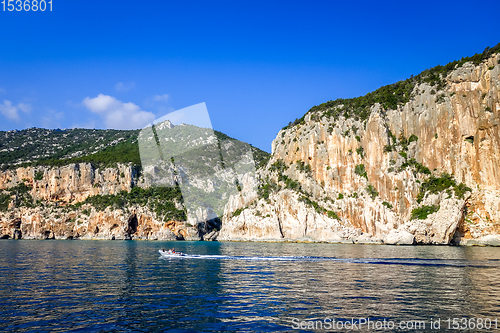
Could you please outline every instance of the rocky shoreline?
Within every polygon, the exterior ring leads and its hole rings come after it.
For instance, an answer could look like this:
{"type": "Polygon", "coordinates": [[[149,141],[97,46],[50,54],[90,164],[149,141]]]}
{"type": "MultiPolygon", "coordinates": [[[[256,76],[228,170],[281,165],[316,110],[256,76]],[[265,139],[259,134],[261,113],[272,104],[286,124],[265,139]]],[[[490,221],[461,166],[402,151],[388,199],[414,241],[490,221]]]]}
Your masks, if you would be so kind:
{"type": "MultiPolygon", "coordinates": [[[[330,241],[321,241],[310,239],[267,239],[251,240],[245,239],[217,240],[216,238],[202,239],[180,240],[176,238],[168,238],[160,239],[156,238],[152,239],[146,238],[113,238],[109,239],[105,238],[91,238],[87,237],[79,238],[46,238],[42,239],[28,238],[30,239],[23,238],[22,240],[33,241],[46,240],[69,240],[76,241],[81,240],[85,241],[89,240],[94,241],[162,241],[195,241],[224,242],[239,242],[284,243],[299,243],[322,244],[345,244],[368,245],[406,246],[450,246],[469,247],[473,246],[488,247],[500,247],[500,238],[488,236],[486,236],[480,239],[467,240],[459,244],[421,244],[401,242],[392,243],[384,241],[380,239],[372,239],[372,238],[348,240],[330,241]]],[[[21,240],[14,238],[8,238],[12,240],[21,240]]],[[[7,238],[3,238],[1,240],[7,240],[7,238]]]]}

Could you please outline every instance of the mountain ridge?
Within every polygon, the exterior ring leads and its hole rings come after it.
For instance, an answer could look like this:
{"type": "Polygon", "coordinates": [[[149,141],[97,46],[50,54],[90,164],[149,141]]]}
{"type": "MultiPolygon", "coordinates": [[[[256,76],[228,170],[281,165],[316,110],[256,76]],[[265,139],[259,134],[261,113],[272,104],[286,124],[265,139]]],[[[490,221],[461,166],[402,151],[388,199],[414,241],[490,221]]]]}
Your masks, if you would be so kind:
{"type": "MultiPolygon", "coordinates": [[[[72,153],[80,146],[73,143],[74,133],[88,140],[93,135],[99,135],[98,148],[89,141],[86,147],[91,154],[65,159],[41,159],[7,167],[0,175],[0,237],[32,239],[182,239],[189,240],[210,239],[220,228],[220,220],[213,211],[221,211],[219,193],[212,193],[215,189],[235,187],[233,192],[237,192],[238,179],[232,164],[244,165],[242,157],[237,155],[243,151],[253,156],[246,163],[254,169],[254,159],[257,163],[268,160],[269,154],[220,132],[188,125],[184,126],[164,126],[156,124],[157,131],[145,130],[141,140],[154,141],[153,132],[162,135],[162,145],[168,138],[182,141],[175,153],[179,158],[174,165],[173,160],[153,159],[156,164],[143,166],[139,150],[139,131],[117,131],[71,130],[65,143],[60,141],[55,156],[72,153]],[[220,161],[205,161],[204,151],[221,150],[214,156],[221,157],[220,161]],[[210,203],[212,207],[197,209],[195,200],[210,203]],[[198,140],[200,135],[209,141],[198,140]],[[106,146],[99,143],[103,141],[110,143],[106,146]],[[159,184],[155,183],[156,178],[162,179],[159,184]],[[192,164],[199,160],[203,165],[192,164]],[[191,162],[185,157],[195,158],[191,162]]],[[[17,144],[24,139],[36,137],[49,138],[45,140],[32,141],[29,146],[46,146],[68,132],[33,129],[9,133],[19,135],[2,146],[17,144]]],[[[7,163],[34,155],[30,149],[27,155],[17,154],[7,163]]],[[[156,139],[154,150],[158,151],[156,139]]]]}
{"type": "MultiPolygon", "coordinates": [[[[60,166],[73,163],[92,163],[98,166],[111,166],[117,163],[131,163],[137,166],[141,165],[139,150],[137,139],[140,130],[126,130],[71,129],[47,129],[35,127],[23,130],[0,131],[0,169],[40,165],[49,166],[60,166]],[[34,154],[41,154],[40,149],[51,145],[53,140],[57,143],[56,148],[41,157],[34,154]],[[85,142],[93,139],[97,138],[92,142],[85,142]],[[36,158],[33,162],[30,158],[36,158]],[[101,145],[96,146],[97,142],[101,145]]],[[[257,165],[269,158],[269,153],[251,145],[257,165]]],[[[214,133],[219,140],[238,140],[214,129],[214,133]]]]}

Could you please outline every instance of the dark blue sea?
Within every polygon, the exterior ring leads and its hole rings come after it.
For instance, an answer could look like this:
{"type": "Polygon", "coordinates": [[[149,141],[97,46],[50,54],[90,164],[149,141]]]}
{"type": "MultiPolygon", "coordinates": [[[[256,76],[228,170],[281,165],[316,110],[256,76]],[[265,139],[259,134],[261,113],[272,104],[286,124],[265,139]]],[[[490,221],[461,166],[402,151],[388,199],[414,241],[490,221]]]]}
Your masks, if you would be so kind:
{"type": "Polygon", "coordinates": [[[0,245],[0,330],[22,332],[105,332],[114,331],[137,332],[209,332],[232,331],[264,332],[283,331],[427,331],[452,328],[478,330],[482,324],[481,331],[500,331],[500,299],[500,248],[477,247],[348,245],[276,243],[104,241],[49,241],[1,240],[0,245]],[[157,249],[173,247],[190,255],[181,258],[161,259],[157,249]]]}

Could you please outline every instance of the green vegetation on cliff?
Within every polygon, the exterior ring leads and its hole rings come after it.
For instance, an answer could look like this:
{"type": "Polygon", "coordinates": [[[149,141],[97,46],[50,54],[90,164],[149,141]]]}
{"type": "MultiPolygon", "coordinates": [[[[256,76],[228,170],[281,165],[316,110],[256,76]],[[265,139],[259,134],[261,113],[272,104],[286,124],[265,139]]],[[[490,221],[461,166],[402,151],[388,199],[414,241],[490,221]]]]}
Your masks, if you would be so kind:
{"type": "Polygon", "coordinates": [[[10,203],[11,201],[11,196],[8,194],[4,193],[0,193],[0,211],[7,211],[10,203]]]}
{"type": "MultiPolygon", "coordinates": [[[[451,62],[443,66],[439,65],[429,69],[425,70],[421,73],[408,79],[384,86],[363,96],[352,98],[331,100],[311,108],[306,114],[310,113],[323,112],[319,116],[337,117],[342,116],[359,120],[367,120],[370,114],[370,109],[374,104],[379,103],[385,109],[395,109],[400,105],[406,104],[412,96],[412,93],[416,85],[422,83],[427,83],[432,86],[437,90],[443,89],[446,83],[444,79],[453,70],[462,67],[465,63],[470,62],[477,65],[495,53],[500,53],[500,43],[492,48],[487,47],[483,52],[451,62]]],[[[305,115],[288,124],[284,129],[300,124],[304,123],[305,115]]]]}
{"type": "MultiPolygon", "coordinates": [[[[429,168],[422,165],[421,163],[417,162],[415,158],[408,158],[408,148],[411,143],[418,141],[418,137],[413,134],[408,138],[405,138],[401,133],[399,139],[387,128],[388,138],[388,142],[389,144],[384,147],[384,153],[397,152],[404,160],[400,167],[397,171],[400,172],[409,167],[413,168],[414,174],[419,173],[428,175],[432,174],[429,168]]],[[[393,172],[395,168],[391,167],[387,170],[390,172],[393,172]]]]}
{"type": "Polygon", "coordinates": [[[333,211],[329,210],[326,209],[320,206],[317,202],[310,199],[306,196],[301,196],[299,199],[300,202],[303,202],[308,205],[314,208],[317,213],[320,214],[325,214],[330,218],[340,220],[339,216],[333,211]]]}
{"type": "Polygon", "coordinates": [[[285,182],[285,188],[287,188],[293,190],[300,191],[301,187],[300,183],[297,181],[292,179],[285,175],[280,174],[278,177],[278,181],[281,181],[285,182]]]}
{"type": "Polygon", "coordinates": [[[276,171],[280,174],[288,169],[288,167],[283,160],[279,159],[276,162],[272,163],[270,167],[269,166],[269,171],[274,172],[272,171],[276,171]]]}
{"type": "Polygon", "coordinates": [[[372,184],[369,184],[366,189],[367,193],[369,194],[373,201],[379,194],[379,193],[372,184]]]}
{"type": "MultiPolygon", "coordinates": [[[[21,131],[0,132],[0,166],[4,169],[25,166],[36,166],[40,165],[57,167],[74,163],[90,163],[96,168],[113,167],[120,163],[141,166],[138,138],[139,130],[106,130],[84,129],[54,130],[32,128],[21,131]]],[[[256,166],[260,167],[266,164],[271,154],[250,145],[256,166]]],[[[220,143],[232,139],[239,148],[241,142],[218,131],[213,131],[220,143]]]]}
{"type": "Polygon", "coordinates": [[[356,174],[367,179],[368,181],[368,178],[366,170],[364,164],[360,164],[355,166],[355,171],[354,169],[355,174],[356,174]]]}
{"type": "MultiPolygon", "coordinates": [[[[302,202],[311,207],[319,214],[326,214],[329,218],[336,219],[340,219],[336,212],[321,207],[317,202],[310,199],[311,195],[302,189],[300,182],[291,178],[283,173],[289,168],[283,160],[279,159],[271,165],[269,169],[272,172],[276,173],[278,183],[276,183],[272,180],[268,178],[260,182],[257,188],[257,193],[260,198],[268,200],[271,193],[280,191],[282,189],[288,189],[300,194],[299,201],[302,202]]],[[[297,171],[309,173],[311,172],[311,168],[309,164],[305,164],[302,160],[299,160],[295,163],[297,171]]]]}
{"type": "Polygon", "coordinates": [[[308,164],[307,164],[301,160],[298,160],[295,162],[296,166],[297,170],[298,170],[307,174],[310,174],[312,170],[310,165],[308,164]]]}
{"type": "Polygon", "coordinates": [[[278,185],[275,183],[269,180],[266,181],[266,182],[259,184],[257,191],[258,196],[263,199],[267,200],[272,192],[274,192],[278,190],[278,185]]]}
{"type": "Polygon", "coordinates": [[[427,217],[431,214],[436,212],[440,210],[440,206],[436,205],[431,205],[433,206],[424,206],[412,210],[411,219],[411,220],[418,219],[427,219],[427,217]]]}
{"type": "Polygon", "coordinates": [[[157,214],[157,218],[161,218],[165,221],[171,220],[186,221],[186,214],[184,210],[178,210],[173,201],[182,202],[181,190],[177,187],[152,187],[145,189],[138,187],[134,187],[130,192],[122,191],[115,195],[98,195],[89,197],[84,201],[74,205],[75,208],[79,208],[85,204],[89,204],[94,207],[97,211],[102,211],[109,207],[113,209],[125,209],[134,205],[146,206],[157,214]]]}
{"type": "Polygon", "coordinates": [[[0,211],[7,211],[10,203],[12,202],[15,207],[24,207],[33,208],[41,205],[42,202],[33,198],[31,194],[32,187],[27,185],[27,180],[23,179],[24,180],[15,186],[3,191],[0,191],[0,211]]]}
{"type": "Polygon", "coordinates": [[[464,198],[466,192],[470,192],[473,190],[462,183],[458,184],[451,174],[442,173],[441,177],[430,176],[425,182],[424,181],[421,185],[420,191],[416,201],[421,202],[427,193],[437,194],[444,191],[449,189],[453,189],[456,197],[460,199],[464,198]]]}
{"type": "Polygon", "coordinates": [[[232,217],[235,217],[240,215],[243,211],[244,210],[249,207],[243,207],[241,208],[240,208],[233,212],[232,217]]]}

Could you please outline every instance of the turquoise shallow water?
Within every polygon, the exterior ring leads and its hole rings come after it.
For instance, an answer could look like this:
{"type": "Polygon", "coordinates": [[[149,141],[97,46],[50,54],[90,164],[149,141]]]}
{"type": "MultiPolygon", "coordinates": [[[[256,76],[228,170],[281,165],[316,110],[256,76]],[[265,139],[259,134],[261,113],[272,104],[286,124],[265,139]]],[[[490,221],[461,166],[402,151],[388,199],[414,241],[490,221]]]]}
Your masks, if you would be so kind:
{"type": "MultiPolygon", "coordinates": [[[[0,330],[13,330],[23,332],[73,331],[78,332],[133,331],[209,332],[228,331],[291,331],[299,322],[322,321],[326,318],[342,322],[366,318],[375,321],[425,321],[428,325],[431,320],[453,318],[500,318],[500,248],[429,247],[272,243],[161,242],[121,241],[28,241],[0,240],[0,330]],[[162,247],[172,247],[191,255],[183,258],[161,259],[157,251],[162,247]]],[[[441,329],[448,324],[441,322],[441,329]]]]}

